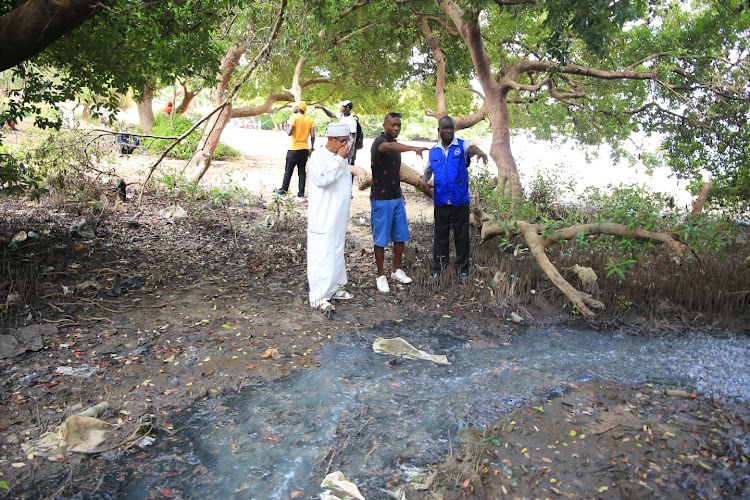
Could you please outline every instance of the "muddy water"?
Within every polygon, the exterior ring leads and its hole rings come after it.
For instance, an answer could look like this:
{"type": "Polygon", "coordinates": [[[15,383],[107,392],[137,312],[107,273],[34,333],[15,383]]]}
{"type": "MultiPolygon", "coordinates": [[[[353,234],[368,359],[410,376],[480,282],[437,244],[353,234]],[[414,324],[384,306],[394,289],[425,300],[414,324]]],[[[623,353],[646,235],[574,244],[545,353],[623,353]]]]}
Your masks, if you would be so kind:
{"type": "Polygon", "coordinates": [[[199,405],[174,426],[182,430],[172,439],[161,437],[148,449],[152,458],[129,464],[138,474],[118,478],[119,497],[144,499],[153,488],[166,488],[187,498],[287,499],[291,497],[312,498],[321,492],[319,484],[326,471],[340,470],[370,498],[387,498],[395,484],[404,483],[412,472],[444,455],[455,442],[456,431],[465,426],[482,426],[533,398],[561,392],[568,383],[593,378],[680,385],[707,395],[714,394],[750,400],[750,338],[724,334],[694,333],[682,338],[649,338],[562,328],[552,331],[526,329],[514,336],[510,345],[471,346],[460,327],[446,320],[391,324],[349,336],[323,350],[320,369],[295,375],[266,387],[247,387],[240,393],[199,405]],[[427,352],[446,354],[452,364],[448,366],[413,360],[387,363],[391,358],[372,352],[372,341],[377,336],[400,336],[427,352]]]}

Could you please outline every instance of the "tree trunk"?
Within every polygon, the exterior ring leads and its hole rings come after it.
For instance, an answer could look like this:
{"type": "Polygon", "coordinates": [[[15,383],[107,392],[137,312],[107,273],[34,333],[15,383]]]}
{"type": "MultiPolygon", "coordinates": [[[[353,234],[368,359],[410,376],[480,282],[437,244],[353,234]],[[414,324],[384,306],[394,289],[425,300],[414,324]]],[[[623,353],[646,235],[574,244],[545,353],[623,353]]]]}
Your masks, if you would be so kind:
{"type": "Polygon", "coordinates": [[[231,116],[231,104],[227,104],[222,110],[211,117],[207,123],[201,140],[193,156],[188,164],[187,169],[195,171],[190,181],[198,184],[210,166],[213,155],[219,143],[223,131],[231,116]]]}
{"type": "Polygon", "coordinates": [[[511,88],[506,81],[497,82],[494,77],[489,56],[484,46],[484,42],[479,27],[479,20],[476,12],[465,12],[452,0],[444,0],[438,5],[451,19],[468,47],[477,76],[483,90],[492,128],[492,138],[490,153],[498,168],[498,190],[508,199],[512,200],[514,204],[521,203],[523,196],[523,189],[510,145],[510,131],[508,111],[508,93],[511,88]]]}
{"type": "Polygon", "coordinates": [[[189,108],[196,96],[200,93],[202,89],[198,89],[194,91],[189,90],[183,86],[184,91],[182,100],[175,110],[175,113],[181,115],[185,113],[189,108]]]}
{"type": "Polygon", "coordinates": [[[503,90],[496,98],[487,98],[491,127],[493,132],[491,141],[490,154],[497,166],[498,172],[498,183],[497,190],[503,194],[506,199],[510,199],[515,204],[522,203],[523,189],[515,160],[512,153],[510,139],[510,130],[507,97],[507,90],[503,90]]]}
{"type": "Polygon", "coordinates": [[[27,0],[0,18],[0,45],[3,49],[0,53],[0,72],[8,69],[32,57],[61,37],[74,29],[98,12],[103,3],[96,0],[85,0],[49,1],[27,0]]]}
{"type": "Polygon", "coordinates": [[[154,88],[152,87],[145,88],[141,97],[137,101],[136,99],[140,125],[144,134],[149,134],[152,132],[154,120],[153,107],[153,98],[154,88]]]}
{"type": "Polygon", "coordinates": [[[692,202],[692,206],[691,215],[694,216],[700,215],[708,198],[711,186],[711,182],[707,182],[702,185],[701,190],[697,198],[692,202]]]}

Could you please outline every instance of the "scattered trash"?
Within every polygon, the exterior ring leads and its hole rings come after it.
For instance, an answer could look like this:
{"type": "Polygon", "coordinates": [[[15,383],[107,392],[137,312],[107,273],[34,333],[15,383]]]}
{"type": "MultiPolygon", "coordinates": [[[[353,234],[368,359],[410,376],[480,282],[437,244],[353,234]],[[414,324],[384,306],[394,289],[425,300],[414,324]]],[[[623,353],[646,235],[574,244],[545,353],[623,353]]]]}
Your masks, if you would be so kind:
{"type": "Polygon", "coordinates": [[[511,312],[510,317],[510,319],[513,323],[523,325],[524,323],[524,319],[519,315],[514,312],[511,312]]]}
{"type": "Polygon", "coordinates": [[[590,294],[595,298],[600,296],[600,291],[597,282],[597,276],[591,267],[583,267],[576,264],[567,269],[576,274],[583,288],[583,291],[590,294]]]}
{"type": "Polygon", "coordinates": [[[146,436],[144,437],[143,437],[140,443],[141,448],[142,447],[146,447],[152,445],[156,440],[157,439],[151,436],[146,436]]]}
{"type": "Polygon", "coordinates": [[[69,233],[70,235],[76,234],[82,237],[91,239],[95,238],[95,234],[90,224],[85,218],[81,218],[75,222],[70,226],[69,233]]]}
{"type": "Polygon", "coordinates": [[[110,402],[102,402],[81,412],[75,414],[74,416],[83,417],[99,417],[109,409],[110,409],[110,402]]]}
{"type": "Polygon", "coordinates": [[[178,205],[174,205],[163,209],[159,213],[159,217],[165,219],[180,219],[187,218],[187,214],[186,210],[178,205]]]}
{"type": "Polygon", "coordinates": [[[61,366],[56,369],[55,373],[63,375],[66,375],[84,378],[88,378],[92,375],[97,372],[97,368],[79,367],[76,368],[68,366],[61,366]]]}
{"type": "Polygon", "coordinates": [[[429,354],[416,348],[403,339],[399,337],[387,339],[378,336],[373,343],[373,351],[380,354],[388,354],[395,355],[411,359],[421,359],[431,361],[440,364],[451,364],[445,355],[435,355],[429,354]]]}
{"type": "Polygon", "coordinates": [[[29,350],[38,351],[43,348],[43,335],[54,336],[58,334],[59,330],[55,325],[49,324],[42,324],[38,325],[32,325],[19,328],[14,333],[6,335],[0,335],[0,359],[5,359],[20,355],[29,350]]]}
{"type": "Polygon", "coordinates": [[[18,248],[19,244],[20,243],[24,242],[27,238],[28,234],[24,231],[20,231],[13,236],[8,246],[9,248],[14,249],[18,248]]]}
{"type": "Polygon", "coordinates": [[[320,495],[321,500],[343,500],[347,499],[358,500],[366,500],[356,485],[346,479],[342,472],[336,471],[326,476],[321,483],[321,488],[326,488],[331,491],[325,491],[320,495]]]}
{"type": "Polygon", "coordinates": [[[108,423],[93,417],[72,416],[62,424],[43,434],[36,440],[23,443],[22,448],[26,455],[47,456],[77,452],[86,453],[95,452],[98,446],[103,443],[113,426],[108,423]]]}
{"type": "Polygon", "coordinates": [[[27,236],[28,234],[28,237],[33,239],[37,239],[39,238],[39,234],[33,231],[28,231],[27,236]]]}

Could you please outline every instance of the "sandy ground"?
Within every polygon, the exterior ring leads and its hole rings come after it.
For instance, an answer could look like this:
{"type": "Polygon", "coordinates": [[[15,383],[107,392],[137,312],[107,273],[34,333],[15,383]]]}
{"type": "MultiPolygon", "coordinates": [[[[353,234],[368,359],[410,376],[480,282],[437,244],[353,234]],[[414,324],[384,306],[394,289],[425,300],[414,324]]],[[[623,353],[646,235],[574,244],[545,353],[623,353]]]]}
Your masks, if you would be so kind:
{"type": "MultiPolygon", "coordinates": [[[[274,189],[280,187],[283,179],[286,155],[290,140],[284,132],[227,127],[222,136],[222,142],[248,155],[236,162],[214,161],[202,182],[203,187],[234,187],[246,190],[250,196],[266,205],[272,200],[274,189]]],[[[355,184],[352,194],[351,215],[349,230],[350,235],[364,243],[370,238],[369,221],[370,206],[369,189],[360,191],[355,184]]],[[[135,154],[116,159],[115,169],[119,174],[124,175],[128,183],[141,180],[156,159],[153,154],[141,155],[135,154]]],[[[433,215],[431,200],[419,194],[412,188],[405,186],[407,217],[411,220],[425,221],[431,223],[433,215]]],[[[153,174],[152,181],[173,172],[183,172],[186,162],[167,158],[153,174]]],[[[359,151],[355,165],[370,172],[370,148],[374,139],[366,137],[363,149],[359,151]]],[[[424,171],[424,161],[413,153],[402,154],[402,161],[419,172],[424,171]]],[[[294,197],[298,179],[296,170],[290,184],[290,194],[294,197]]],[[[407,144],[428,147],[433,143],[417,141],[401,141],[407,144]]],[[[307,203],[299,203],[296,210],[302,215],[307,215],[307,203]]],[[[322,138],[317,138],[317,148],[323,145],[322,138]]]]}

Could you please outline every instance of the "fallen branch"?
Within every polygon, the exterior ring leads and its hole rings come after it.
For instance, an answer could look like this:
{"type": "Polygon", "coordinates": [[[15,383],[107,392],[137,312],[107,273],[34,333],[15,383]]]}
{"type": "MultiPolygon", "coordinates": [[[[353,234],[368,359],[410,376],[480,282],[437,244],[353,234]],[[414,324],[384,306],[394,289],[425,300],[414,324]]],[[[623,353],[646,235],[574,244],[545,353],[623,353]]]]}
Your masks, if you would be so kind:
{"type": "Polygon", "coordinates": [[[493,237],[510,232],[518,232],[524,239],[537,263],[553,284],[571,301],[578,311],[586,317],[591,318],[595,315],[592,309],[604,309],[604,304],[588,293],[582,292],[571,285],[561,274],[551,262],[546,254],[546,247],[550,245],[561,241],[570,240],[581,234],[592,235],[604,235],[652,241],[666,245],[679,257],[683,257],[689,248],[665,232],[657,232],[638,229],[632,229],[623,224],[615,223],[594,223],[575,226],[558,230],[545,237],[540,234],[541,226],[524,221],[509,221],[503,225],[499,224],[492,215],[480,211],[475,214],[476,219],[482,221],[481,237],[483,242],[493,237]]]}
{"type": "MultiPolygon", "coordinates": [[[[363,191],[371,187],[372,181],[372,175],[362,168],[354,165],[350,165],[350,171],[355,178],[355,182],[359,190],[363,191]]],[[[400,178],[402,183],[408,184],[416,188],[419,188],[419,183],[422,179],[422,175],[406,164],[402,163],[400,170],[400,178]]],[[[430,190],[432,191],[432,186],[430,186],[430,190]]]]}

